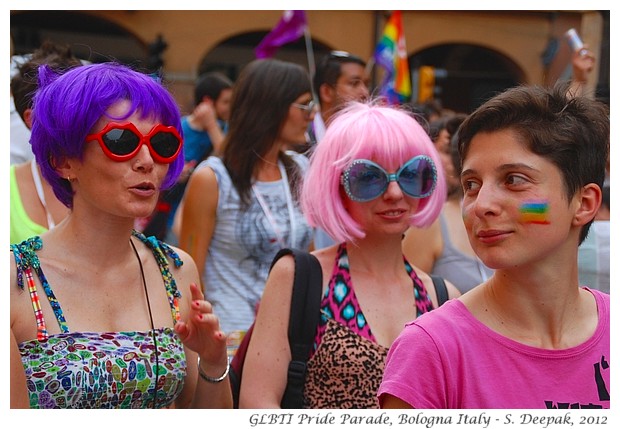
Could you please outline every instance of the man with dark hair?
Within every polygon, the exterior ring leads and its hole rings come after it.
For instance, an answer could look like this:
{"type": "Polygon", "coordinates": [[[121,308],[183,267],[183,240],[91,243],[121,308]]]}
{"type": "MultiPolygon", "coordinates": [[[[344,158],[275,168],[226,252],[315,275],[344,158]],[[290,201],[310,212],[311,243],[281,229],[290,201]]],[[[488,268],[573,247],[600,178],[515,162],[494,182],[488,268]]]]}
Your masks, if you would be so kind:
{"type": "Polygon", "coordinates": [[[320,114],[316,115],[310,132],[311,143],[316,143],[321,140],[331,116],[335,113],[348,101],[362,101],[369,96],[368,82],[369,80],[365,69],[366,63],[359,57],[344,51],[332,51],[322,58],[317,65],[313,80],[313,87],[318,96],[320,105],[320,114]]]}

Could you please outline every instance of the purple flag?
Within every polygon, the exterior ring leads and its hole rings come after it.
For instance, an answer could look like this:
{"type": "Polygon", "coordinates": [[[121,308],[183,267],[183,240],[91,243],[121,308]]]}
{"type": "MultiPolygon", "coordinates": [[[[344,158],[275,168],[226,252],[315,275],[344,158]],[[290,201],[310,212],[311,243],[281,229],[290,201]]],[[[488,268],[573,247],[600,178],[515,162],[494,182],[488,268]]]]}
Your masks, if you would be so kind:
{"type": "Polygon", "coordinates": [[[304,11],[291,11],[289,10],[284,12],[282,17],[275,27],[265,37],[255,49],[255,54],[257,58],[269,58],[274,56],[277,50],[281,46],[299,39],[304,33],[307,23],[304,11]]]}

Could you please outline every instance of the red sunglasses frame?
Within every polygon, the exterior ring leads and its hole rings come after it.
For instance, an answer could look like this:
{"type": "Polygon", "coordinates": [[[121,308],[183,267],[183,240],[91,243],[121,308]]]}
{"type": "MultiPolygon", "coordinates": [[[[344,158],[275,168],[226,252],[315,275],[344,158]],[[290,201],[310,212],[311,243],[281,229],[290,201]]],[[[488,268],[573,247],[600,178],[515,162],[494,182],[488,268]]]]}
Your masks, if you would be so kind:
{"type": "Polygon", "coordinates": [[[157,124],[144,136],[132,122],[122,123],[110,122],[100,131],[86,136],[86,141],[97,140],[104,153],[111,159],[118,162],[126,161],[134,157],[138,152],[143,144],[146,144],[152,157],[156,162],[163,163],[171,163],[177,158],[181,151],[183,144],[183,140],[175,127],[171,126],[166,126],[162,124],[157,124]],[[135,134],[139,139],[137,146],[133,151],[125,155],[119,155],[112,152],[107,146],[103,140],[105,134],[114,129],[128,130],[135,134]],[[179,140],[179,145],[175,153],[169,157],[163,157],[157,153],[151,144],[151,138],[160,132],[169,133],[179,140]]]}

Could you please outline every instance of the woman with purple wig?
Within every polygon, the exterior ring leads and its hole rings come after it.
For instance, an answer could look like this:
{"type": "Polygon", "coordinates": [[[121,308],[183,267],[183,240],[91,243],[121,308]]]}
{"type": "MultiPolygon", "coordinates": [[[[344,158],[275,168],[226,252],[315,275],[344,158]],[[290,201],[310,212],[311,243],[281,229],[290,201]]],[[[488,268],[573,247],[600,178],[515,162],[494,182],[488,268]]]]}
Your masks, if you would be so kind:
{"type": "MultiPolygon", "coordinates": [[[[403,233],[411,226],[426,226],[433,222],[439,214],[445,198],[445,184],[439,158],[428,135],[412,116],[399,109],[380,105],[375,102],[363,103],[354,102],[337,114],[322,140],[313,153],[301,190],[301,205],[310,225],[324,229],[338,244],[313,252],[322,267],[323,288],[320,306],[321,317],[317,327],[304,385],[304,408],[378,408],[377,394],[388,349],[407,322],[438,306],[437,294],[430,276],[414,268],[403,256],[401,244],[403,233]]],[[[288,340],[288,325],[295,265],[292,256],[284,256],[276,262],[267,281],[245,360],[240,395],[240,408],[278,408],[287,383],[287,369],[291,356],[288,340]]],[[[450,284],[449,297],[457,297],[458,291],[450,284]]]]}
{"type": "Polygon", "coordinates": [[[33,408],[118,408],[207,407],[226,408],[232,405],[229,385],[225,335],[220,331],[218,319],[200,289],[197,268],[187,253],[132,230],[136,218],[148,216],[155,207],[160,191],[174,184],[183,166],[181,129],[179,108],[167,89],[148,76],[113,62],[78,67],[58,76],[47,65],[39,68],[39,89],[34,99],[31,145],[43,177],[50,183],[57,198],[70,209],[70,215],[52,230],[11,246],[11,367],[17,369],[19,356],[25,374],[11,374],[11,405],[19,405],[27,389],[27,405],[33,408]]]}

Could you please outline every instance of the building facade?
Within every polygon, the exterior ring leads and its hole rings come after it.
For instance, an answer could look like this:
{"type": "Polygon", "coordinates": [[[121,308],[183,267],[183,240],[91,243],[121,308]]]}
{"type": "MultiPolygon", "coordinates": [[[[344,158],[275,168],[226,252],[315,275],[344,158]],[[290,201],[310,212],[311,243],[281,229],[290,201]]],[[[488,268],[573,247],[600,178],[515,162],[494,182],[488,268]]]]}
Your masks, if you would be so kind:
{"type": "MultiPolygon", "coordinates": [[[[608,101],[609,75],[609,11],[450,11],[408,10],[402,12],[407,51],[415,91],[417,71],[422,66],[431,66],[437,73],[435,97],[446,107],[456,111],[469,112],[494,93],[519,83],[538,84],[551,84],[559,79],[570,78],[570,50],[563,34],[570,28],[575,28],[597,59],[588,91],[608,101]]],[[[46,39],[70,44],[75,54],[81,58],[96,62],[113,59],[147,68],[160,68],[184,114],[191,110],[193,84],[200,73],[213,70],[223,71],[234,80],[244,65],[254,59],[253,49],[281,18],[282,10],[222,10],[178,11],[170,10],[92,11],[11,11],[11,40],[15,54],[28,54],[46,39]]],[[[310,68],[314,59],[331,50],[345,50],[367,59],[371,58],[390,11],[348,10],[308,10],[306,14],[311,40],[311,55],[308,55],[308,43],[303,38],[280,49],[275,58],[297,62],[310,68]]],[[[373,82],[377,83],[379,70],[372,69],[373,82]]]]}

